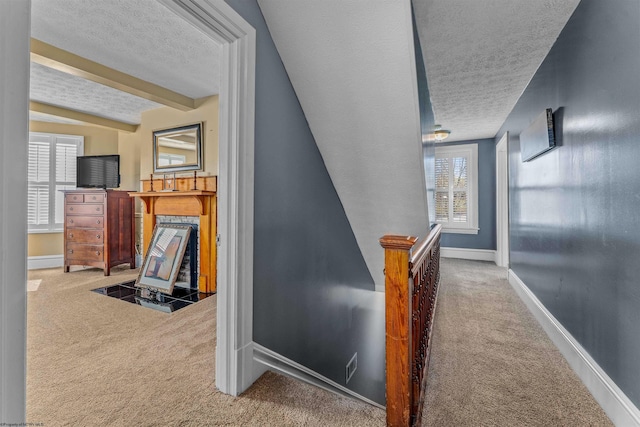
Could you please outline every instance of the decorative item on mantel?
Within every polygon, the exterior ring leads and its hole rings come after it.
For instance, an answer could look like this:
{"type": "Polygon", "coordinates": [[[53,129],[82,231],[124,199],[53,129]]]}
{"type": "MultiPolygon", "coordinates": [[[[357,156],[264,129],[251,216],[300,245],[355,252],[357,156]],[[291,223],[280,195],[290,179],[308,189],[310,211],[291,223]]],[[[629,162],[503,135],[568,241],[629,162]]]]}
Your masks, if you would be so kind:
{"type": "Polygon", "coordinates": [[[153,174],[154,173],[150,174],[150,190],[148,191],[153,192],[154,192],[153,183],[153,174]]]}
{"type": "Polygon", "coordinates": [[[167,174],[163,174],[163,190],[161,191],[179,191],[176,187],[176,176],[175,172],[174,172],[171,179],[171,174],[169,174],[170,178],[167,178],[167,174]]]}

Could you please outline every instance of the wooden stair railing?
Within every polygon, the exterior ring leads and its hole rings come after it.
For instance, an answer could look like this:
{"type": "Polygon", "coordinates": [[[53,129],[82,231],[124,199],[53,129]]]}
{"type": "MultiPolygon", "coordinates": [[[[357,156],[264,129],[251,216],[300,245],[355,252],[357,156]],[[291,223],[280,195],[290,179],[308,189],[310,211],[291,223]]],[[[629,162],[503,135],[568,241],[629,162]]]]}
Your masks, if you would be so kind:
{"type": "Polygon", "coordinates": [[[431,340],[440,274],[440,237],[442,226],[438,224],[432,228],[429,234],[416,246],[417,238],[409,236],[385,235],[379,241],[385,252],[386,355],[386,394],[387,426],[415,426],[420,424],[431,348],[431,340]]]}

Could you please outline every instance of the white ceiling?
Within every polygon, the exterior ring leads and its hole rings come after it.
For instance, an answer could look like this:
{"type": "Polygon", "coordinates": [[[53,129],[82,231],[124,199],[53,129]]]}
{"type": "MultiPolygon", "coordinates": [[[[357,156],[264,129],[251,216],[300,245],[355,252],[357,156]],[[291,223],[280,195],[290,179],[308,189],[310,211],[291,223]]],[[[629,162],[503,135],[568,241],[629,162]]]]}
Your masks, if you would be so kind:
{"type": "Polygon", "coordinates": [[[545,57],[580,0],[413,0],[416,20],[426,66],[430,94],[437,123],[452,131],[448,141],[458,141],[494,137],[542,61],[545,57]]]}
{"type": "MultiPolygon", "coordinates": [[[[171,90],[191,98],[200,98],[219,93],[219,66],[220,46],[206,35],[175,14],[156,0],[32,0],[32,37],[80,56],[171,90]]],[[[31,79],[32,99],[63,107],[129,123],[140,123],[140,112],[159,107],[156,103],[41,66],[32,64],[31,79]]]]}
{"type": "Polygon", "coordinates": [[[141,119],[140,112],[161,107],[163,105],[112,88],[35,63],[31,63],[30,99],[36,101],[72,109],[132,124],[139,124],[141,119]]]}
{"type": "MultiPolygon", "coordinates": [[[[452,131],[449,141],[494,137],[580,0],[412,0],[426,64],[431,98],[437,123],[452,131]]],[[[32,0],[32,37],[102,64],[193,98],[202,98],[219,92],[219,45],[155,0],[32,0]]],[[[129,123],[139,123],[141,112],[160,105],[92,82],[83,82],[42,66],[32,67],[32,99],[129,123]]],[[[351,1],[349,8],[363,16],[393,0],[380,0],[378,5],[369,2],[351,1]]],[[[278,1],[279,8],[290,9],[286,16],[296,20],[296,0],[278,1]]],[[[385,41],[373,34],[370,41],[372,49],[385,41]]],[[[331,37],[327,33],[320,35],[308,31],[306,38],[331,37]]]]}

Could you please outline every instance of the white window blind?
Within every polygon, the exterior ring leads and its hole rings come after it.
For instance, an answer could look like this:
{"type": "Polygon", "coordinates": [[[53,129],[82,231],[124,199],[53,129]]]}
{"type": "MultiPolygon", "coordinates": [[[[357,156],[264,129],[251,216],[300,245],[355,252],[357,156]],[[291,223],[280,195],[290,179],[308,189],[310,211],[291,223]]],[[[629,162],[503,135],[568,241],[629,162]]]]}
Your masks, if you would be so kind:
{"type": "Polygon", "coordinates": [[[76,158],[83,154],[84,136],[39,133],[31,132],[29,141],[28,160],[28,226],[30,232],[41,232],[62,231],[64,218],[64,198],[61,190],[74,189],[76,185],[76,158]]]}
{"type": "Polygon", "coordinates": [[[435,154],[436,189],[436,222],[443,225],[443,231],[450,232],[472,234],[477,234],[478,230],[477,165],[477,143],[452,146],[436,147],[435,154]]]}

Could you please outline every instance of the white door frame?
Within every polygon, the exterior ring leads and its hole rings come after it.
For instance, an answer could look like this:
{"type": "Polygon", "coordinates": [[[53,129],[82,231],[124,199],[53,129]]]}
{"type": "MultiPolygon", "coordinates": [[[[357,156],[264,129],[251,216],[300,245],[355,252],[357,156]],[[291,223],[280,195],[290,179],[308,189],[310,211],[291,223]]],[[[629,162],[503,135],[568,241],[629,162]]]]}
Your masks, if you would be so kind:
{"type": "Polygon", "coordinates": [[[509,223],[508,192],[509,188],[508,173],[508,132],[506,132],[496,146],[496,238],[497,245],[496,256],[496,265],[503,267],[509,267],[509,223]]]}
{"type": "Polygon", "coordinates": [[[0,46],[0,423],[22,425],[26,420],[26,318],[27,246],[27,187],[26,174],[27,164],[29,93],[30,0],[18,1],[0,1],[0,38],[3,42],[0,46]]]}
{"type": "Polygon", "coordinates": [[[249,387],[256,379],[254,374],[252,322],[253,306],[253,253],[254,149],[255,67],[256,36],[254,28],[249,24],[223,0],[161,0],[163,4],[201,30],[222,46],[220,93],[218,204],[218,230],[220,241],[217,255],[217,330],[216,365],[216,386],[220,391],[233,395],[238,395],[249,387]]]}

